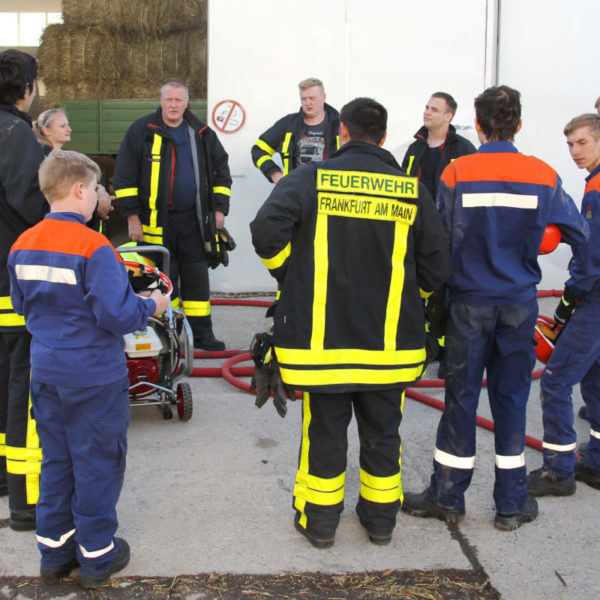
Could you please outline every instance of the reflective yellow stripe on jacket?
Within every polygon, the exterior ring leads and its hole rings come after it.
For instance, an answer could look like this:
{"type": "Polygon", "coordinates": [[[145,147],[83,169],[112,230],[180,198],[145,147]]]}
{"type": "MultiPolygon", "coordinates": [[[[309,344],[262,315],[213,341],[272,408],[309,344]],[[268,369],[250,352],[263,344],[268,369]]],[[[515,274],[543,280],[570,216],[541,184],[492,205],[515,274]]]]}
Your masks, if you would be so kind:
{"type": "Polygon", "coordinates": [[[0,297],[0,327],[21,327],[25,325],[25,318],[14,311],[10,296],[0,297]]]}

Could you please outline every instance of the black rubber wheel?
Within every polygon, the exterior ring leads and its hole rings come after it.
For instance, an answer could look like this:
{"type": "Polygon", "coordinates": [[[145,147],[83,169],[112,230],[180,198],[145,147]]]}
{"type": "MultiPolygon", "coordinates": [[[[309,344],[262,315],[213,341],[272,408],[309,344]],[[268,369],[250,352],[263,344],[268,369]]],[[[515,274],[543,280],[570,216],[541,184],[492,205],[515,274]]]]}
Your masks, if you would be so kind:
{"type": "Polygon", "coordinates": [[[192,417],[193,411],[193,403],[192,392],[190,384],[184,382],[177,385],[177,409],[180,420],[187,421],[192,417]]]}

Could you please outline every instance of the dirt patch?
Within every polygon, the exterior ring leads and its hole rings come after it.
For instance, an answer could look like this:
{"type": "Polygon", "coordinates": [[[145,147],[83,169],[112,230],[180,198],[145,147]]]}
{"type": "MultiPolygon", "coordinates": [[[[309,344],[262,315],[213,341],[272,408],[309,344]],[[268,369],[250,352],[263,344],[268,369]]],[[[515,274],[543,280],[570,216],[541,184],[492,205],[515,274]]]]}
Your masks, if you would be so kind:
{"type": "Polygon", "coordinates": [[[106,600],[145,600],[164,599],[199,600],[359,600],[382,599],[407,600],[500,600],[500,595],[477,571],[459,570],[442,570],[430,572],[389,570],[382,572],[377,572],[336,575],[309,573],[285,575],[236,575],[206,574],[190,576],[113,578],[107,585],[95,590],[82,590],[74,578],[55,585],[45,584],[38,578],[0,577],[0,600],[26,600],[30,599],[51,600],[77,600],[81,599],[106,600]]]}

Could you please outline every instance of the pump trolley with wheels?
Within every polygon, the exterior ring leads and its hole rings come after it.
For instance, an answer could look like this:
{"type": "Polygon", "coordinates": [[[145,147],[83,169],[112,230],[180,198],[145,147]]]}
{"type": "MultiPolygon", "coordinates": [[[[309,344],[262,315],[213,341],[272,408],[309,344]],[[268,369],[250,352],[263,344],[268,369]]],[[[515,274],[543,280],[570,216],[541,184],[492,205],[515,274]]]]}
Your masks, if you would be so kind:
{"type": "MultiPolygon", "coordinates": [[[[126,334],[124,338],[129,382],[130,407],[147,406],[158,406],[162,413],[164,419],[171,419],[173,415],[171,406],[175,407],[180,420],[187,421],[191,418],[193,411],[193,398],[190,384],[182,380],[192,372],[194,352],[192,330],[181,308],[175,308],[169,303],[167,311],[159,317],[150,317],[146,329],[126,334]]],[[[168,250],[161,246],[133,246],[124,245],[116,249],[123,256],[131,284],[136,293],[148,292],[158,287],[164,293],[171,294],[172,284],[164,272],[168,273],[170,256],[168,250]],[[164,273],[153,265],[149,255],[156,259],[158,253],[164,273]]]]}

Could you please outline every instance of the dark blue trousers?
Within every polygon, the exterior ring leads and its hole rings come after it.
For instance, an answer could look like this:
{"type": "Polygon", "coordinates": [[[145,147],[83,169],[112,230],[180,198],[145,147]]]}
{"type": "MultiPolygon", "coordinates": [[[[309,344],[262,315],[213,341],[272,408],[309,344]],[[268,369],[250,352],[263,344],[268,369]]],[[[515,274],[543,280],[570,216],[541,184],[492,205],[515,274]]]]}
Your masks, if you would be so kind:
{"type": "Polygon", "coordinates": [[[487,389],[494,425],[496,459],[494,497],[497,511],[506,515],[521,511],[527,499],[527,482],[524,456],[526,409],[535,357],[533,342],[533,333],[538,310],[536,297],[523,303],[499,306],[477,306],[451,301],[446,334],[446,365],[445,409],[438,428],[434,458],[434,471],[427,494],[439,504],[456,509],[464,509],[464,494],[471,481],[476,455],[476,416],[483,375],[487,370],[487,389]]]}
{"type": "Polygon", "coordinates": [[[584,465],[600,471],[600,290],[592,290],[579,303],[569,322],[560,336],[553,353],[542,375],[541,382],[541,396],[544,428],[543,447],[544,467],[559,477],[572,477],[574,473],[575,454],[577,439],[573,424],[574,418],[573,414],[572,393],[573,386],[580,382],[580,390],[587,409],[587,417],[590,424],[590,438],[584,457],[584,465]]]}
{"type": "Polygon", "coordinates": [[[59,566],[76,558],[80,564],[82,573],[91,575],[103,572],[114,559],[119,546],[114,536],[118,526],[116,508],[124,477],[127,447],[127,429],[129,422],[128,379],[124,378],[113,383],[87,388],[74,388],[50,385],[31,380],[32,404],[43,452],[40,493],[37,509],[37,539],[43,566],[59,566]]]}

